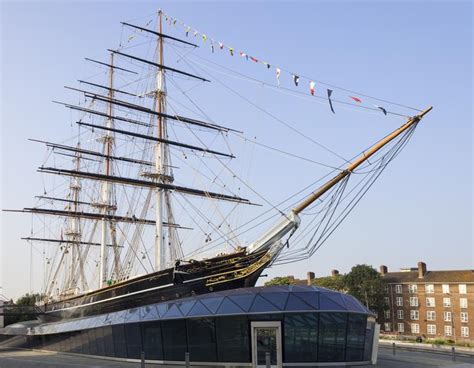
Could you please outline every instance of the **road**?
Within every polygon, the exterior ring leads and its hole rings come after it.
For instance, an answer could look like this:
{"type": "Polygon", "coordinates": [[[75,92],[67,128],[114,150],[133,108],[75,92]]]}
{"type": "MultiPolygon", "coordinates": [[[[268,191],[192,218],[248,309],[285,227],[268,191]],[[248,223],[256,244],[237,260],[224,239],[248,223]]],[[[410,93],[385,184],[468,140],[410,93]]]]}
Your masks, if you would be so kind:
{"type": "MultiPolygon", "coordinates": [[[[51,352],[45,352],[25,350],[8,350],[0,348],[0,368],[79,368],[83,367],[92,368],[140,368],[140,363],[128,363],[102,359],[98,359],[51,352]]],[[[396,355],[393,357],[391,348],[381,347],[379,353],[379,360],[377,366],[365,366],[369,367],[392,368],[418,368],[441,367],[466,368],[474,368],[474,357],[457,357],[456,362],[451,362],[451,356],[442,354],[419,352],[397,350],[396,355]]],[[[146,367],[162,367],[162,366],[147,364],[146,367]]]]}

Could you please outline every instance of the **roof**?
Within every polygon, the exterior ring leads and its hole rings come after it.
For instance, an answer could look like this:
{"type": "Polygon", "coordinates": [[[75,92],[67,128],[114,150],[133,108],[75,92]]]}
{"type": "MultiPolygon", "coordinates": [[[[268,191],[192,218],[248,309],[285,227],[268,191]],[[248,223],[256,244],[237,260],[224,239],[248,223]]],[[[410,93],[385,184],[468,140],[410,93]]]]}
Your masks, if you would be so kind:
{"type": "Polygon", "coordinates": [[[389,283],[431,283],[474,283],[474,270],[455,270],[449,271],[427,271],[422,279],[418,277],[418,271],[404,272],[389,272],[382,276],[383,280],[389,283]]]}
{"type": "Polygon", "coordinates": [[[322,312],[327,311],[357,313],[369,315],[374,315],[353,296],[316,286],[293,286],[279,286],[243,288],[205,294],[154,304],[112,313],[65,321],[41,324],[30,329],[30,334],[47,334],[86,329],[117,324],[162,320],[205,317],[214,317],[234,315],[259,314],[272,314],[286,312],[322,312]]]}

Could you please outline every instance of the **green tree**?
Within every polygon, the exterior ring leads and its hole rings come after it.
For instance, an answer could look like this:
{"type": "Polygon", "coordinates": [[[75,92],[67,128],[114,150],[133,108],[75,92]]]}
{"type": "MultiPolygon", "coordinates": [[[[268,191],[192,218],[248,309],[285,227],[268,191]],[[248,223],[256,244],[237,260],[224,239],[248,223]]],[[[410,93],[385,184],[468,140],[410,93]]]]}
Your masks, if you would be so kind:
{"type": "Polygon", "coordinates": [[[338,276],[331,276],[316,278],[312,281],[312,285],[319,286],[330,289],[342,292],[345,292],[346,290],[344,279],[344,276],[340,275],[336,275],[338,276]]]}
{"type": "Polygon", "coordinates": [[[295,283],[294,279],[286,276],[287,277],[276,277],[264,283],[265,286],[285,285],[291,285],[295,284],[295,283]]]}
{"type": "Polygon", "coordinates": [[[36,318],[36,316],[31,314],[31,310],[30,306],[34,306],[36,302],[40,301],[43,297],[43,294],[38,293],[34,293],[30,294],[28,293],[20,297],[19,297],[15,303],[9,302],[11,303],[6,304],[4,309],[7,313],[11,313],[11,315],[6,314],[4,319],[5,325],[7,325],[24,321],[32,320],[36,318]],[[12,308],[8,308],[8,304],[12,304],[16,306],[12,308]],[[17,307],[19,306],[24,306],[25,308],[17,307]]]}
{"type": "Polygon", "coordinates": [[[384,283],[379,273],[372,266],[363,264],[354,266],[348,274],[344,275],[344,282],[347,293],[355,297],[367,306],[366,307],[375,312],[382,312],[386,307],[384,301],[384,283]]]}

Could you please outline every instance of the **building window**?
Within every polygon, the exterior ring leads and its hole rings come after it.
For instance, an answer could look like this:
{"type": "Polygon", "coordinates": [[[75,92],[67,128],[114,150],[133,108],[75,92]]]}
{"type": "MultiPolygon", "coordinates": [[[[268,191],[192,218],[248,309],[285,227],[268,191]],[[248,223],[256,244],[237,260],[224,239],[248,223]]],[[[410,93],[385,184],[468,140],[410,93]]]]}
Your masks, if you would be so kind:
{"type": "Polygon", "coordinates": [[[431,311],[427,311],[427,320],[430,321],[435,321],[436,319],[436,313],[437,312],[429,310],[431,311]]]}
{"type": "Polygon", "coordinates": [[[461,329],[461,337],[469,337],[469,327],[465,326],[462,326],[461,329]]]}
{"type": "Polygon", "coordinates": [[[433,297],[429,297],[427,298],[426,299],[426,306],[429,307],[435,307],[435,298],[433,297]]]}
{"type": "Polygon", "coordinates": [[[391,330],[391,324],[389,323],[384,323],[384,328],[385,332],[390,332],[391,330]]]}
{"type": "Polygon", "coordinates": [[[425,287],[425,293],[430,294],[434,293],[434,285],[432,284],[426,284],[425,287]]]}
{"type": "Polygon", "coordinates": [[[409,293],[417,293],[417,285],[415,284],[411,284],[413,285],[409,285],[409,293]]]}
{"type": "Polygon", "coordinates": [[[450,322],[451,320],[452,322],[452,312],[448,311],[445,311],[444,314],[444,321],[450,322]]]}
{"type": "Polygon", "coordinates": [[[194,356],[193,360],[210,362],[218,360],[216,351],[217,347],[216,337],[215,322],[214,318],[197,318],[195,319],[187,319],[186,322],[188,349],[190,356],[194,356]]]}
{"type": "Polygon", "coordinates": [[[451,299],[449,298],[443,298],[443,307],[451,307],[451,299]]]}
{"type": "Polygon", "coordinates": [[[404,311],[402,310],[397,310],[397,318],[399,319],[403,319],[404,317],[404,311]]]}
{"type": "Polygon", "coordinates": [[[432,335],[436,335],[436,326],[437,325],[429,324],[427,326],[427,334],[432,335]]]}
{"type": "MultiPolygon", "coordinates": [[[[284,339],[286,360],[287,359],[293,362],[309,362],[317,360],[318,315],[311,313],[305,314],[296,313],[294,314],[289,314],[284,317],[284,328],[285,334],[284,339]]],[[[241,333],[248,333],[248,327],[238,324],[234,326],[234,332],[230,331],[221,331],[222,334],[228,334],[227,343],[222,349],[218,351],[219,360],[224,362],[235,361],[241,361],[242,357],[238,355],[239,351],[234,349],[232,345],[235,343],[239,345],[238,340],[244,337],[241,333]],[[225,350],[230,350],[233,354],[229,354],[225,350]],[[225,355],[221,358],[221,353],[225,355]]],[[[247,335],[245,347],[248,349],[243,357],[248,357],[249,351],[247,335]]],[[[233,323],[233,317],[229,317],[226,325],[233,323]]],[[[218,346],[222,345],[218,335],[218,346]]],[[[243,323],[247,322],[244,316],[243,323]]],[[[217,321],[222,318],[216,318],[217,321]]]]}
{"type": "Polygon", "coordinates": [[[411,310],[410,313],[410,319],[413,320],[419,320],[419,311],[417,310],[411,310]]]}
{"type": "Polygon", "coordinates": [[[399,306],[403,306],[403,297],[396,297],[396,305],[399,306]]]}
{"type": "Polygon", "coordinates": [[[390,302],[389,297],[384,297],[384,301],[385,305],[388,305],[386,306],[390,305],[390,302]]]}
{"type": "Polygon", "coordinates": [[[468,321],[468,313],[466,312],[461,312],[460,314],[460,318],[461,322],[463,322],[467,323],[468,321]]]}
{"type": "Polygon", "coordinates": [[[448,325],[444,326],[444,334],[447,338],[448,337],[452,336],[452,326],[448,325]]]}
{"type": "Polygon", "coordinates": [[[418,334],[420,332],[419,325],[420,324],[412,323],[411,326],[411,333],[416,334],[418,334]]]}
{"type": "Polygon", "coordinates": [[[460,298],[460,308],[468,308],[468,302],[467,298],[460,298]]]}
{"type": "Polygon", "coordinates": [[[395,290],[397,294],[401,294],[402,292],[402,285],[398,284],[395,286],[395,290]]]}
{"type": "MultiPolygon", "coordinates": [[[[217,352],[219,360],[225,362],[235,362],[241,359],[249,359],[250,355],[249,343],[250,337],[250,325],[246,316],[234,316],[230,317],[222,317],[216,318],[216,338],[218,342],[217,352]]],[[[310,331],[306,336],[307,345],[311,346],[311,349],[317,350],[317,346],[314,341],[314,335],[318,333],[316,316],[307,318],[301,317],[298,324],[294,321],[298,319],[297,314],[294,318],[291,314],[285,317],[285,342],[286,352],[290,354],[292,345],[287,345],[293,336],[297,341],[299,334],[290,328],[295,324],[300,326],[304,324],[305,328],[310,331]]]]}
{"type": "Polygon", "coordinates": [[[416,306],[417,308],[418,304],[418,297],[410,297],[410,306],[416,306]]]}
{"type": "Polygon", "coordinates": [[[459,293],[462,294],[466,294],[467,292],[467,288],[466,284],[459,284],[459,293]]]}
{"type": "Polygon", "coordinates": [[[389,319],[390,317],[390,310],[384,310],[384,317],[385,319],[389,319]]]}
{"type": "Polygon", "coordinates": [[[448,294],[450,293],[450,289],[449,284],[443,284],[442,286],[442,290],[443,294],[448,294]]]}
{"type": "Polygon", "coordinates": [[[387,285],[385,285],[384,288],[385,293],[388,294],[389,290],[389,286],[387,285]]]}
{"type": "Polygon", "coordinates": [[[404,323],[398,323],[398,332],[403,333],[404,333],[404,323]]]}

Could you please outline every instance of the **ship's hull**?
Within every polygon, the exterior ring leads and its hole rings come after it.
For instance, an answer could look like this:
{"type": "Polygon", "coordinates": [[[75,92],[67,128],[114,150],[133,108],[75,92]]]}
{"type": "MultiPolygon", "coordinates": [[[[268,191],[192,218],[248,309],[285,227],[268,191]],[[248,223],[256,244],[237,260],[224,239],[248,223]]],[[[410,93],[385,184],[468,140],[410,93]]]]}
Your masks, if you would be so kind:
{"type": "Polygon", "coordinates": [[[263,269],[267,266],[271,259],[267,251],[263,251],[249,254],[243,251],[234,254],[208,259],[204,261],[194,262],[167,269],[134,279],[129,280],[89,293],[57,302],[46,304],[43,319],[49,321],[73,318],[114,312],[168,300],[223,290],[245,287],[251,287],[255,285],[263,269]]]}

